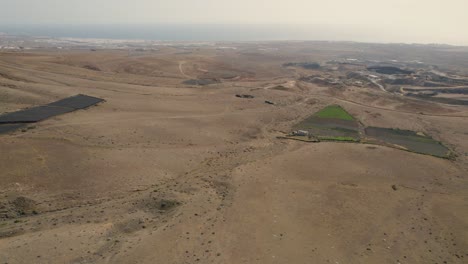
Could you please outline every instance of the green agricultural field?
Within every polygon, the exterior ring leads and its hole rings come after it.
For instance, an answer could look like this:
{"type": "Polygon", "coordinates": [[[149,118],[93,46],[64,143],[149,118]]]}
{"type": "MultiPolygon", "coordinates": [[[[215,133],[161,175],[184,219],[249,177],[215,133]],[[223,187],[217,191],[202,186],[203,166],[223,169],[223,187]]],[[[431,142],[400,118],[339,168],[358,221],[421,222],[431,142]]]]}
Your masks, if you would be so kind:
{"type": "Polygon", "coordinates": [[[320,140],[329,141],[354,142],[360,142],[359,124],[358,121],[339,105],[329,105],[310,116],[293,126],[293,130],[301,130],[308,131],[310,135],[320,140]]]}
{"type": "Polygon", "coordinates": [[[355,120],[354,117],[344,110],[341,106],[337,105],[330,105],[317,112],[314,116],[322,118],[332,118],[346,120],[352,121],[355,120]]]}
{"type": "Polygon", "coordinates": [[[308,131],[308,136],[294,136],[290,133],[286,138],[310,142],[328,141],[358,143],[359,142],[378,144],[405,150],[407,151],[444,158],[453,158],[454,153],[440,142],[421,132],[391,128],[371,127],[365,127],[364,131],[366,137],[362,140],[359,121],[351,115],[339,105],[329,105],[310,116],[293,126],[294,130],[308,131]]]}

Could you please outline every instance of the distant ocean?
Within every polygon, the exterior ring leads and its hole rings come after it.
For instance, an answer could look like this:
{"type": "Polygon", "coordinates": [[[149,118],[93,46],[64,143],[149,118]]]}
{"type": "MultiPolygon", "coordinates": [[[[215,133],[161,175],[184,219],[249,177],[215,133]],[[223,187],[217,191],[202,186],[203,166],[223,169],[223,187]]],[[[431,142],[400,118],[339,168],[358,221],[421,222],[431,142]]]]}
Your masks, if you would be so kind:
{"type": "Polygon", "coordinates": [[[21,35],[60,38],[83,38],[106,39],[139,40],[182,41],[257,41],[280,40],[308,40],[331,41],[349,41],[383,43],[448,43],[458,45],[468,45],[452,34],[443,39],[432,34],[427,35],[401,30],[384,30],[376,25],[248,25],[203,25],[199,24],[191,25],[174,24],[142,25],[28,25],[0,25],[0,33],[6,33],[12,35],[21,35]]]}
{"type": "Polygon", "coordinates": [[[372,38],[367,39],[362,34],[350,33],[350,29],[345,26],[322,26],[316,25],[312,26],[302,25],[0,25],[0,32],[6,33],[12,35],[17,35],[38,36],[60,38],[89,38],[112,39],[128,39],[172,41],[255,41],[278,40],[351,40],[368,41],[372,38]]]}

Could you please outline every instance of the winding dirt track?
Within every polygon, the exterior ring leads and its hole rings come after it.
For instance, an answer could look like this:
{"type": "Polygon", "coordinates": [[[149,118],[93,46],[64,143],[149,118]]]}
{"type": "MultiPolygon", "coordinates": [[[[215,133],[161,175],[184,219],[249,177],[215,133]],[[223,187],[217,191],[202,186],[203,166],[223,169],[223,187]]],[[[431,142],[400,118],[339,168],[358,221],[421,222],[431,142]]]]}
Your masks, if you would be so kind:
{"type": "Polygon", "coordinates": [[[183,77],[190,79],[193,78],[191,77],[186,74],[185,73],[183,70],[183,66],[186,62],[185,61],[181,61],[180,63],[179,61],[179,70],[183,77]]]}

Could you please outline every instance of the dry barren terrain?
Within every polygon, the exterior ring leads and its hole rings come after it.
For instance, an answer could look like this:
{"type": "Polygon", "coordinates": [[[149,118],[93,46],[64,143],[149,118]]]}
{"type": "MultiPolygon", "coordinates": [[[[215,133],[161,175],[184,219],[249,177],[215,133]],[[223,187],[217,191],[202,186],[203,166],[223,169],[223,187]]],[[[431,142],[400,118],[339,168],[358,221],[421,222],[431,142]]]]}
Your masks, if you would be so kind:
{"type": "MultiPolygon", "coordinates": [[[[0,114],[52,102],[68,96],[84,94],[101,98],[106,101],[92,107],[48,119],[14,132],[0,135],[0,263],[334,263],[468,263],[468,106],[447,104],[394,94],[368,84],[338,86],[328,83],[312,83],[302,77],[345,78],[344,68],[321,70],[282,66],[289,62],[317,61],[321,64],[363,53],[353,44],[264,43],[260,44],[238,44],[233,48],[210,46],[184,47],[163,46],[157,50],[130,51],[124,50],[45,49],[16,52],[0,52],[0,114]],[[289,132],[294,125],[329,104],[339,104],[364,125],[405,129],[422,132],[442,142],[454,152],[455,159],[443,159],[378,145],[331,142],[309,143],[278,138],[289,132]],[[246,93],[254,98],[235,97],[246,93]]],[[[456,50],[442,50],[433,63],[446,68],[456,50]]],[[[375,48],[369,53],[384,60],[391,58],[385,48],[375,48]]],[[[468,71],[467,66],[461,63],[454,66],[458,74],[468,71]]],[[[430,54],[421,52],[420,58],[432,58],[430,54]]]]}

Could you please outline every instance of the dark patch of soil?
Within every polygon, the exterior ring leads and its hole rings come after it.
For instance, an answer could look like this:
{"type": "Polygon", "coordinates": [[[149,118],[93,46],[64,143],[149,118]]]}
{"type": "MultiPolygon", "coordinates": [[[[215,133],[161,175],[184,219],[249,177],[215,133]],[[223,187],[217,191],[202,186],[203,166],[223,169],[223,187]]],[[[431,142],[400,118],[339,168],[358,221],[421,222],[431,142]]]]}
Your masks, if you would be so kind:
{"type": "Polygon", "coordinates": [[[156,207],[160,210],[161,210],[165,211],[170,210],[179,205],[180,205],[180,202],[172,200],[167,200],[163,199],[156,202],[156,207]]]}
{"type": "Polygon", "coordinates": [[[271,89],[283,91],[286,91],[290,89],[288,88],[287,88],[281,85],[277,85],[279,86],[276,86],[272,88],[271,89]]]}
{"type": "Polygon", "coordinates": [[[97,71],[101,71],[101,69],[96,66],[92,65],[84,65],[83,68],[90,70],[97,71]]]}
{"type": "Polygon", "coordinates": [[[434,97],[432,96],[436,94],[428,94],[430,95],[424,94],[417,94],[409,93],[405,95],[407,96],[425,100],[432,101],[445,104],[456,105],[468,105],[468,101],[466,100],[459,100],[454,98],[434,97]]]}
{"type": "Polygon", "coordinates": [[[414,71],[399,69],[401,68],[390,66],[373,66],[366,68],[370,71],[373,71],[378,73],[391,75],[398,74],[412,74],[413,72],[414,71]]]}
{"type": "Polygon", "coordinates": [[[320,69],[321,67],[321,65],[320,64],[315,62],[310,63],[304,62],[300,62],[302,63],[287,63],[283,64],[283,67],[301,67],[305,69],[320,69]]]}
{"type": "Polygon", "coordinates": [[[342,82],[338,79],[334,78],[326,78],[319,76],[308,76],[306,77],[302,77],[298,79],[301,81],[316,84],[322,86],[329,87],[327,86],[332,86],[336,88],[342,88],[344,87],[342,82]]]}
{"type": "Polygon", "coordinates": [[[146,199],[142,201],[140,205],[144,211],[149,211],[154,213],[158,213],[170,211],[181,204],[179,201],[171,199],[161,198],[155,197],[151,197],[148,199],[146,199]]]}
{"type": "Polygon", "coordinates": [[[435,88],[423,89],[405,88],[406,91],[417,92],[434,92],[438,93],[457,94],[462,94],[467,95],[468,93],[468,87],[464,87],[462,88],[438,88],[440,89],[435,88]]]}
{"type": "Polygon", "coordinates": [[[197,85],[202,86],[219,83],[219,80],[215,79],[191,79],[183,82],[183,84],[190,85],[197,85]]]}
{"type": "Polygon", "coordinates": [[[243,94],[236,94],[235,96],[239,98],[242,98],[251,99],[255,97],[253,95],[243,94]]]}

